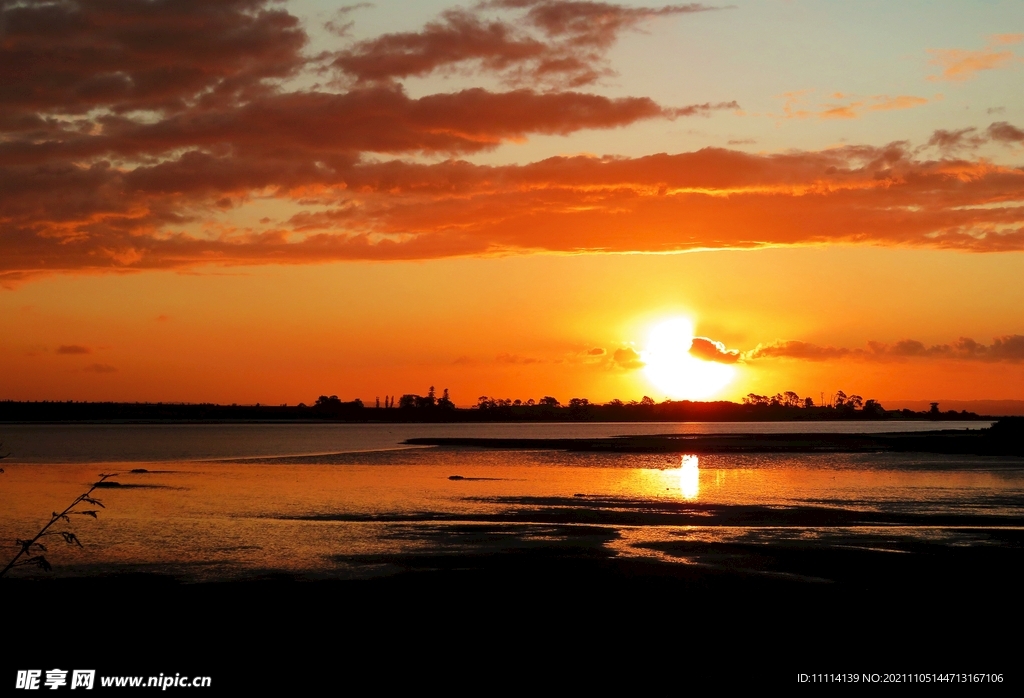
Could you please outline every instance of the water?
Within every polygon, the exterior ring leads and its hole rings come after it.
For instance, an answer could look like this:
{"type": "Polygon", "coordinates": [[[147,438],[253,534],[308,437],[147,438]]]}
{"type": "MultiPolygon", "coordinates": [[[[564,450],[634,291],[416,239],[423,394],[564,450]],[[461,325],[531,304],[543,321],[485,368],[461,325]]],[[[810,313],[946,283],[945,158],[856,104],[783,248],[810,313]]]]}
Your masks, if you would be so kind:
{"type": "MultiPolygon", "coordinates": [[[[188,580],[231,579],[281,571],[309,577],[369,577],[385,574],[419,556],[456,553],[464,555],[575,545],[586,539],[606,553],[690,563],[703,559],[693,545],[788,545],[792,543],[896,551],[922,546],[1010,546],[1024,526],[1024,463],[1020,459],[904,454],[751,455],[615,454],[401,447],[403,439],[421,436],[595,437],[621,434],[897,430],[988,426],[980,423],[841,423],[346,425],[5,425],[2,437],[13,454],[3,462],[0,539],[8,542],[30,535],[105,472],[123,486],[95,491],[105,506],[96,517],[75,516],[70,527],[85,544],[81,549],[50,539],[47,554],[56,575],[100,574],[125,570],[167,573],[188,580]]],[[[15,574],[44,575],[26,567],[15,574]]]]}
{"type": "Polygon", "coordinates": [[[0,439],[11,454],[9,462],[66,463],[74,462],[150,462],[321,454],[401,448],[404,440],[417,437],[540,438],[594,438],[630,434],[805,433],[873,433],[943,429],[987,428],[992,422],[867,421],[863,422],[760,422],[610,423],[444,424],[283,424],[53,425],[13,424],[0,426],[0,439]]]}

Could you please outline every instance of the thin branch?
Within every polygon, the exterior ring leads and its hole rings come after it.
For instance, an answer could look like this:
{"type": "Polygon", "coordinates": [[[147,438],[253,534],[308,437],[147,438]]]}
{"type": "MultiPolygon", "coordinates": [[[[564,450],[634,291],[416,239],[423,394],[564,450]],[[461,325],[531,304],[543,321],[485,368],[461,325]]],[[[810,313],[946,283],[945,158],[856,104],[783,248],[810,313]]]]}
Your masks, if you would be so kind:
{"type": "Polygon", "coordinates": [[[100,502],[90,496],[99,485],[115,473],[100,474],[100,479],[88,490],[79,496],[61,512],[53,512],[48,523],[30,540],[17,540],[16,544],[20,547],[19,551],[0,573],[1,578],[11,569],[17,566],[30,565],[36,565],[48,571],[52,568],[43,555],[21,559],[23,555],[29,554],[31,548],[35,546],[45,551],[45,547],[38,543],[39,539],[46,535],[61,535],[67,544],[76,544],[82,548],[82,544],[74,533],[66,531],[47,531],[56,523],[63,520],[70,523],[69,514],[73,513],[91,516],[96,519],[96,511],[72,512],[74,508],[83,502],[103,506],[100,502]]]}

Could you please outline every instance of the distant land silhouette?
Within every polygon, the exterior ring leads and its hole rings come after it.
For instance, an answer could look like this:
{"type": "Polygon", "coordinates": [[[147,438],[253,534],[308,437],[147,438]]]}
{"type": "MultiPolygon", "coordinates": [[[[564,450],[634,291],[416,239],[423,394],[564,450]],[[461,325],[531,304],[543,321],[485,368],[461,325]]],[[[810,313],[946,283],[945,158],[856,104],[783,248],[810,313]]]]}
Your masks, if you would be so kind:
{"type": "MultiPolygon", "coordinates": [[[[939,402],[944,410],[966,411],[989,415],[1012,416],[1024,416],[1024,400],[964,400],[940,399],[939,402]]],[[[904,409],[919,411],[929,409],[930,401],[918,400],[894,400],[885,402],[889,408],[904,409]]]]}
{"type": "Polygon", "coordinates": [[[996,408],[984,415],[964,410],[941,409],[941,403],[922,403],[923,409],[887,409],[877,401],[838,391],[820,405],[791,391],[770,396],[750,394],[740,403],[725,401],[666,401],[659,403],[648,397],[638,401],[613,400],[606,403],[594,403],[585,398],[571,398],[566,405],[550,396],[522,401],[481,396],[474,407],[456,407],[446,388],[439,398],[432,387],[425,396],[410,394],[377,398],[372,407],[357,399],[345,402],[335,395],[322,395],[311,405],[223,405],[206,403],[94,402],[60,401],[0,401],[0,422],[206,422],[267,421],[395,422],[664,422],[687,421],[821,421],[844,420],[975,420],[1007,415],[996,408]]]}
{"type": "Polygon", "coordinates": [[[411,445],[500,449],[559,450],[578,452],[632,453],[686,453],[700,455],[730,453],[859,453],[904,452],[937,453],[951,455],[1024,456],[1024,417],[1003,417],[987,428],[963,429],[940,429],[936,431],[871,434],[786,433],[782,434],[685,434],[643,435],[585,438],[532,438],[424,437],[408,439],[404,442],[411,445]]]}

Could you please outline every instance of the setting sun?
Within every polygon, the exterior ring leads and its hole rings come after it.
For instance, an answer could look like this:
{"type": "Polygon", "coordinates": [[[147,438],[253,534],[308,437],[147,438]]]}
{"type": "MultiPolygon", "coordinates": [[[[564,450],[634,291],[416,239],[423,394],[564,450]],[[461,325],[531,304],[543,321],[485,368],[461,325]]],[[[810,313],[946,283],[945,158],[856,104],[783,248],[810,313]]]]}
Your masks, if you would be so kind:
{"type": "Polygon", "coordinates": [[[679,317],[661,322],[652,329],[649,335],[646,349],[640,354],[645,364],[644,372],[649,382],[672,399],[704,399],[714,396],[726,387],[734,378],[736,371],[732,366],[696,359],[689,353],[694,339],[693,324],[689,319],[679,317]]]}

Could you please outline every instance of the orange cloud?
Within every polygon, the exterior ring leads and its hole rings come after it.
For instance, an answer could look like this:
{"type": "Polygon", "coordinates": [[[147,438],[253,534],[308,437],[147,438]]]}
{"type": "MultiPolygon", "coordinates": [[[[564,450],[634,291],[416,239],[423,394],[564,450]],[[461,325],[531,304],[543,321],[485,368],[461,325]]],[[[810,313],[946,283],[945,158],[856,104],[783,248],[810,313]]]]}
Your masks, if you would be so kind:
{"type": "Polygon", "coordinates": [[[900,110],[912,108],[923,105],[928,103],[928,99],[921,97],[906,95],[891,97],[883,95],[874,97],[873,103],[866,108],[872,111],[879,111],[900,110]]]}
{"type": "Polygon", "coordinates": [[[990,39],[989,43],[993,45],[1007,45],[1019,43],[1024,39],[1024,33],[1009,33],[1007,34],[999,34],[993,35],[988,39],[990,39]]]}
{"type": "Polygon", "coordinates": [[[906,143],[881,148],[853,146],[817,152],[756,155],[711,148],[689,153],[631,158],[558,157],[527,165],[481,166],[455,160],[426,165],[403,162],[360,163],[337,159],[324,166],[260,156],[187,154],[175,160],[125,171],[101,165],[87,166],[0,168],[0,181],[8,195],[0,203],[0,214],[7,222],[0,272],[12,277],[48,271],[177,268],[203,264],[301,263],[345,259],[421,259],[514,251],[640,251],[653,252],[834,242],[924,246],[987,252],[1024,249],[1024,212],[1014,203],[1024,198],[1024,170],[967,159],[918,160],[906,143]],[[205,214],[225,193],[241,196],[253,191],[276,191],[279,198],[318,207],[293,216],[285,225],[263,229],[225,229],[213,237],[176,230],[182,223],[205,214]]]}
{"type": "MultiPolygon", "coordinates": [[[[802,109],[794,108],[803,93],[788,93],[786,108],[788,118],[807,118],[813,116],[823,119],[850,119],[859,118],[864,112],[873,111],[887,111],[909,109],[927,104],[929,100],[925,98],[911,95],[904,95],[893,97],[886,95],[877,95],[868,99],[863,99],[842,104],[833,103],[820,105],[818,110],[802,109]]],[[[849,96],[841,93],[832,94],[832,99],[844,99],[849,96]]]]}
{"type": "MultiPolygon", "coordinates": [[[[923,160],[905,143],[757,155],[719,149],[641,157],[558,157],[524,165],[482,166],[456,158],[537,134],[566,135],[582,129],[616,129],[642,120],[690,117],[738,107],[734,101],[667,107],[643,97],[610,98],[574,90],[472,89],[412,98],[393,80],[357,80],[343,91],[284,91],[275,80],[321,65],[303,54],[307,38],[294,17],[259,0],[226,3],[180,2],[164,13],[160,4],[127,3],[115,22],[105,0],[82,0],[77,15],[61,3],[26,4],[5,9],[6,33],[0,51],[0,134],[0,284],[11,285],[41,273],[186,268],[207,264],[297,264],[356,259],[421,259],[516,252],[657,252],[839,242],[995,251],[1024,249],[1024,171],[974,158],[923,160]],[[296,213],[241,226],[250,201],[276,200],[296,213]],[[53,48],[61,60],[38,73],[30,58],[53,48]],[[452,158],[423,164],[403,159],[422,154],[452,158]],[[179,67],[167,56],[189,53],[179,67]],[[101,57],[82,47],[105,46],[101,57]]],[[[489,7],[519,14],[506,35],[519,42],[523,35],[597,61],[619,32],[652,17],[707,9],[699,4],[646,9],[566,0],[508,0],[489,7]]],[[[421,49],[436,32],[487,30],[482,15],[445,15],[416,34],[421,49]]],[[[905,108],[924,98],[879,96],[857,103],[859,110],[905,108]]],[[[1014,143],[1020,129],[1001,121],[975,137],[1014,143]]],[[[390,34],[378,44],[357,44],[349,53],[407,49],[390,34]]]]}
{"type": "Polygon", "coordinates": [[[991,36],[987,46],[980,50],[948,49],[931,49],[927,51],[934,57],[928,63],[942,67],[942,72],[938,75],[929,76],[929,80],[965,81],[973,77],[979,71],[996,69],[1006,67],[1014,60],[1014,52],[1007,50],[998,50],[993,47],[1015,44],[1024,39],[1024,34],[1001,34],[991,36]]]}

